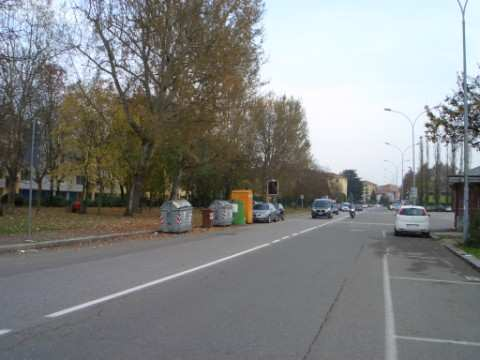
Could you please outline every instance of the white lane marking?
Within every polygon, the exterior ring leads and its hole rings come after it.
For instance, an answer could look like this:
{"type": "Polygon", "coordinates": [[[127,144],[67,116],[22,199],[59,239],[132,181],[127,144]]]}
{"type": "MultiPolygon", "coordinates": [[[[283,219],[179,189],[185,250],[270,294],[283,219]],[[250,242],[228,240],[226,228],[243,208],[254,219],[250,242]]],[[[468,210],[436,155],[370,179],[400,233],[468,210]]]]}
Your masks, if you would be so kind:
{"type": "Polygon", "coordinates": [[[372,223],[362,222],[354,221],[350,221],[346,223],[348,224],[352,224],[367,225],[387,226],[393,226],[393,223],[372,223]]]}
{"type": "Polygon", "coordinates": [[[12,330],[10,329],[0,329],[0,336],[10,333],[12,330]]]}
{"type": "Polygon", "coordinates": [[[283,237],[282,236],[281,240],[285,240],[289,238],[291,236],[288,235],[283,237]]]}
{"type": "Polygon", "coordinates": [[[275,239],[277,240],[274,240],[270,243],[274,244],[277,243],[281,241],[281,239],[275,239]]]}
{"type": "Polygon", "coordinates": [[[382,230],[382,236],[385,240],[386,236],[386,231],[384,230],[382,230]]]}
{"type": "Polygon", "coordinates": [[[383,256],[383,278],[384,296],[385,318],[385,360],[397,360],[397,347],[395,335],[395,323],[393,305],[390,284],[390,279],[388,261],[387,257],[389,252],[383,256]]]}
{"type": "MultiPolygon", "coordinates": [[[[269,242],[234,254],[187,270],[164,277],[118,292],[99,298],[49,314],[44,316],[48,318],[55,318],[105,302],[128,295],[135,292],[160,284],[212,266],[261,249],[273,244],[269,242]]],[[[314,228],[320,228],[345,219],[345,217],[319,225],[314,228]]],[[[280,240],[286,239],[299,235],[298,232],[284,237],[280,240]]]]}
{"type": "Polygon", "coordinates": [[[480,346],[480,342],[463,341],[446,339],[426,338],[420,337],[400,336],[396,336],[397,339],[413,341],[427,342],[440,343],[444,343],[460,345],[475,346],[480,346]]]}
{"type": "Polygon", "coordinates": [[[47,318],[55,318],[105,302],[128,295],[129,294],[148,288],[183,276],[221,263],[235,258],[261,249],[270,246],[270,243],[266,243],[234,254],[199,266],[152,281],[118,292],[68,308],[46,315],[47,318]]]}
{"type": "Polygon", "coordinates": [[[312,231],[316,229],[316,227],[311,227],[306,229],[305,229],[299,232],[299,234],[307,233],[308,232],[312,231]]]}
{"type": "Polygon", "coordinates": [[[436,279],[426,278],[408,277],[396,276],[392,276],[391,279],[398,280],[404,280],[415,281],[424,282],[443,283],[450,284],[469,285],[480,285],[480,282],[473,282],[449,280],[436,279]]]}
{"type": "Polygon", "coordinates": [[[465,278],[469,281],[480,282],[480,278],[479,277],[471,276],[465,276],[465,278]]]}

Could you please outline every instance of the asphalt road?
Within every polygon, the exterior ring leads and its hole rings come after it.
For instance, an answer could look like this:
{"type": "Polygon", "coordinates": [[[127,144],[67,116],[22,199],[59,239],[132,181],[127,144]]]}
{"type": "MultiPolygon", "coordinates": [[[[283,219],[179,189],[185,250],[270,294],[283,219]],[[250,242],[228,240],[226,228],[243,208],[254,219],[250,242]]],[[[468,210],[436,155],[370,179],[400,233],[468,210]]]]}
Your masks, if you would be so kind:
{"type": "MultiPolygon", "coordinates": [[[[179,237],[166,241],[124,242],[103,247],[51,250],[23,255],[5,255],[0,257],[0,359],[369,359],[477,359],[480,348],[480,314],[477,309],[480,296],[480,275],[431,239],[392,236],[393,215],[378,208],[360,213],[353,221],[341,214],[332,220],[296,218],[280,223],[228,229],[219,233],[195,237],[179,237]]],[[[432,219],[435,228],[449,228],[452,217],[445,214],[434,214],[432,219]]]]}

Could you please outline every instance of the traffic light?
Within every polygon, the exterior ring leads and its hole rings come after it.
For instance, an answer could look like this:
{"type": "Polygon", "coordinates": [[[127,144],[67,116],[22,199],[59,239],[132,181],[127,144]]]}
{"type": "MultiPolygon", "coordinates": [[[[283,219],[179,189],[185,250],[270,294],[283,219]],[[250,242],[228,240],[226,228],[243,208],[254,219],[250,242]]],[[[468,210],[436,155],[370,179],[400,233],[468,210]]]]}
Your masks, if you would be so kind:
{"type": "Polygon", "coordinates": [[[271,196],[275,195],[279,195],[278,181],[276,180],[269,180],[267,184],[267,194],[271,196]]]}

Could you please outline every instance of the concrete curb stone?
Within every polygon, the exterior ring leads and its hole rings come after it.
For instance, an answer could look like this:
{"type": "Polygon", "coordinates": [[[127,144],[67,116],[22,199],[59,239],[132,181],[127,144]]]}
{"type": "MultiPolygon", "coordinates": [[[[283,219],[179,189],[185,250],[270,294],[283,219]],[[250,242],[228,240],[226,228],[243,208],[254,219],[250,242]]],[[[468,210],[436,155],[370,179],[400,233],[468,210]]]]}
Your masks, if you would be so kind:
{"type": "Polygon", "coordinates": [[[156,232],[151,230],[143,230],[141,231],[130,232],[124,233],[116,233],[100,235],[95,235],[82,237],[78,237],[66,239],[52,240],[36,242],[26,243],[22,243],[6,245],[0,245],[0,254],[5,253],[30,250],[35,249],[50,248],[63,246],[68,245],[83,244],[90,243],[107,240],[115,238],[122,238],[130,236],[149,234],[156,232]]]}
{"type": "Polygon", "coordinates": [[[450,244],[446,244],[445,247],[454,254],[462,259],[466,262],[472,267],[478,271],[480,271],[480,259],[478,259],[474,256],[472,255],[467,253],[455,246],[450,244]]]}

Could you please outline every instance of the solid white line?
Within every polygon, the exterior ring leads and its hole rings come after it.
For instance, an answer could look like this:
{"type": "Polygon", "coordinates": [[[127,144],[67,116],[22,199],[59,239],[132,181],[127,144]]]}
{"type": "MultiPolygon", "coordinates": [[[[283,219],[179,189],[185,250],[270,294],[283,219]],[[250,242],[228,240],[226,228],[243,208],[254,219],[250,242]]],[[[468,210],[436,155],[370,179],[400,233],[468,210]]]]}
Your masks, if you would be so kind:
{"type": "Polygon", "coordinates": [[[425,282],[442,283],[451,284],[470,285],[480,285],[480,282],[470,282],[464,281],[444,280],[438,279],[424,278],[410,277],[392,276],[391,279],[400,280],[405,280],[414,281],[425,282]]]}
{"type": "Polygon", "coordinates": [[[0,329],[0,336],[10,333],[12,330],[10,329],[0,329]]]}
{"type": "Polygon", "coordinates": [[[281,241],[281,239],[275,239],[277,240],[274,240],[270,243],[274,244],[277,243],[281,241]]]}
{"type": "Polygon", "coordinates": [[[456,340],[442,339],[430,338],[416,337],[404,336],[400,336],[396,336],[397,339],[413,341],[427,342],[440,343],[444,343],[460,345],[475,346],[480,346],[480,342],[460,341],[456,340]]]}
{"type": "Polygon", "coordinates": [[[386,253],[383,258],[383,278],[384,296],[385,318],[385,360],[397,360],[397,347],[395,335],[395,323],[393,307],[390,284],[390,279],[387,255],[386,253]]]}
{"type": "MultiPolygon", "coordinates": [[[[44,316],[48,318],[55,318],[102,303],[118,298],[122,297],[141,290],[175,279],[200,270],[210,267],[241,256],[261,249],[265,247],[271,246],[273,242],[269,242],[234,254],[193,268],[158,279],[121,291],[99,298],[49,314],[44,316]]],[[[273,240],[276,242],[280,242],[277,240],[283,240],[300,235],[297,233],[285,236],[281,239],[273,240]]],[[[314,228],[320,228],[344,219],[345,218],[343,218],[323,224],[314,228]]]]}
{"type": "Polygon", "coordinates": [[[152,281],[118,292],[90,301],[71,307],[46,315],[47,318],[55,318],[105,302],[128,295],[129,294],[148,288],[183,276],[221,263],[235,258],[261,249],[270,246],[270,243],[266,243],[249,249],[202,265],[177,273],[152,281]]]}

